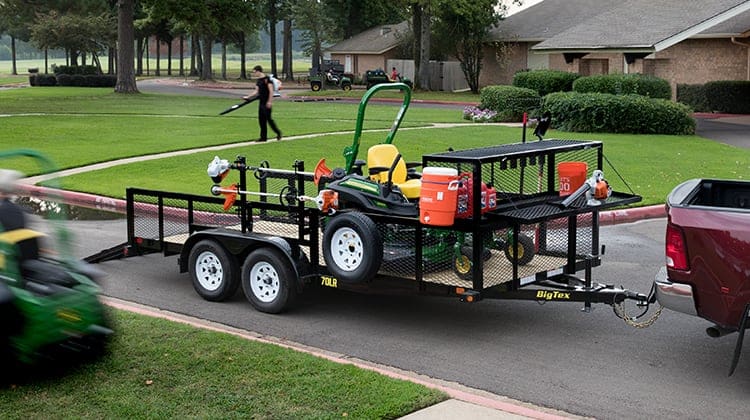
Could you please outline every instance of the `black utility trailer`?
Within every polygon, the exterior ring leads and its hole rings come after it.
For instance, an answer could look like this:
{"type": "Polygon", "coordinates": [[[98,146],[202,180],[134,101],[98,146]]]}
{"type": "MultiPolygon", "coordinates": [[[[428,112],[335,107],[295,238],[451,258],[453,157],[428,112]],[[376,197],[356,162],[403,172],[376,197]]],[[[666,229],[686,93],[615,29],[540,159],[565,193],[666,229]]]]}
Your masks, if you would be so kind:
{"type": "Polygon", "coordinates": [[[267,164],[249,166],[241,156],[230,167],[239,173],[239,184],[227,189],[239,192],[234,202],[229,198],[193,195],[131,188],[127,190],[128,244],[89,258],[90,263],[121,256],[123,248],[128,256],[157,252],[179,256],[179,272],[189,272],[197,292],[207,300],[220,301],[231,297],[241,284],[248,299],[257,310],[274,313],[287,309],[307,285],[318,285],[375,294],[408,293],[453,296],[470,303],[485,299],[517,299],[539,301],[577,301],[589,308],[592,303],[618,305],[629,298],[646,307],[650,297],[592,281],[592,269],[601,264],[598,214],[602,210],[639,201],[638,195],[615,192],[601,204],[592,207],[582,195],[565,208],[558,190],[557,164],[568,161],[586,162],[590,168],[601,168],[604,159],[601,141],[548,140],[423,155],[423,167],[450,167],[493,186],[496,191],[496,208],[484,212],[482,208],[482,183],[472,183],[472,214],[468,218],[456,219],[452,226],[439,227],[422,224],[420,219],[345,207],[332,214],[320,210],[309,195],[318,193],[314,173],[306,172],[302,161],[289,170],[269,168],[267,164]],[[362,271],[363,276],[340,276],[336,253],[352,251],[360,258],[358,267],[377,265],[372,275],[362,271]],[[521,262],[520,238],[531,238],[534,257],[521,262]],[[499,239],[511,242],[506,245],[520,252],[503,253],[498,244],[499,239]],[[249,182],[257,183],[258,193],[246,193],[249,182]]]}
{"type": "Polygon", "coordinates": [[[274,169],[266,162],[251,167],[242,156],[231,162],[217,158],[208,166],[212,197],[131,188],[127,190],[128,243],[87,258],[89,262],[155,252],[179,256],[179,272],[189,272],[195,289],[206,300],[221,301],[233,295],[240,285],[251,304],[260,311],[275,313],[287,309],[307,286],[321,286],[371,293],[414,293],[457,297],[466,302],[494,299],[583,302],[585,311],[594,303],[611,304],[619,316],[636,325],[622,310],[622,303],[629,298],[646,312],[655,298],[592,281],[592,269],[600,265],[604,247],[599,242],[599,212],[640,201],[640,196],[611,190],[603,177],[603,143],[596,141],[568,140],[541,140],[549,117],[542,119],[535,133],[540,140],[423,155],[421,162],[406,164],[392,142],[410,102],[411,90],[403,83],[376,85],[362,97],[353,144],[343,151],[347,167],[330,170],[322,159],[310,173],[299,160],[289,169],[274,169]],[[385,142],[369,148],[367,161],[357,159],[366,103],[379,90],[400,90],[405,98],[385,142]],[[428,172],[457,174],[446,191],[431,191],[438,200],[456,190],[456,204],[449,203],[447,220],[422,219],[428,172]],[[562,182],[562,169],[567,163],[586,168],[573,185],[562,182]],[[232,173],[238,173],[239,182],[222,188],[221,184],[232,173]],[[420,182],[413,166],[422,166],[425,177],[420,182]],[[401,164],[402,180],[395,180],[401,164]]]}

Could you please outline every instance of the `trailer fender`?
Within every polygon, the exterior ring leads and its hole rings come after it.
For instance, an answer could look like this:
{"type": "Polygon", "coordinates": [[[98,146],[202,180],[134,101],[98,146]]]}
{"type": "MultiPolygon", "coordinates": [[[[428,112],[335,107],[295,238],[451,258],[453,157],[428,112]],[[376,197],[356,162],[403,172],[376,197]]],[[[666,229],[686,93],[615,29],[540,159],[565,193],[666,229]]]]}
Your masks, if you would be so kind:
{"type": "Polygon", "coordinates": [[[178,263],[180,272],[183,273],[188,271],[189,254],[194,245],[200,241],[206,239],[218,242],[237,260],[238,265],[241,265],[247,255],[254,250],[263,247],[271,247],[277,249],[288,259],[296,277],[297,292],[301,292],[303,288],[303,274],[309,271],[308,267],[303,267],[307,259],[302,257],[297,260],[293,257],[292,245],[283,238],[274,236],[259,235],[251,233],[244,233],[220,228],[194,232],[186,241],[181,251],[178,263]]]}

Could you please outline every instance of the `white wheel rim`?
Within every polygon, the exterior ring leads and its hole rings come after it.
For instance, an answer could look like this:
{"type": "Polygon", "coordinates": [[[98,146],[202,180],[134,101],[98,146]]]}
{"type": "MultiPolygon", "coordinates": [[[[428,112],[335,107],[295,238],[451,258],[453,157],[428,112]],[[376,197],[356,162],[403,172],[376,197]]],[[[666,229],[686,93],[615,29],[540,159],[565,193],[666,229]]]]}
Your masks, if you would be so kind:
{"type": "Polygon", "coordinates": [[[336,266],[345,271],[354,271],[362,264],[364,253],[364,248],[362,239],[357,232],[350,228],[342,228],[333,233],[331,240],[330,247],[332,257],[336,266]]]}
{"type": "Polygon", "coordinates": [[[202,288],[208,291],[215,291],[222,285],[224,277],[224,271],[221,263],[217,256],[213,252],[207,251],[202,251],[196,260],[195,265],[195,271],[197,279],[202,288]]]}
{"type": "Polygon", "coordinates": [[[264,261],[256,263],[251,269],[250,274],[250,283],[252,292],[255,297],[262,302],[269,303],[275,300],[279,293],[281,287],[278,273],[273,266],[267,262],[264,261]]]}

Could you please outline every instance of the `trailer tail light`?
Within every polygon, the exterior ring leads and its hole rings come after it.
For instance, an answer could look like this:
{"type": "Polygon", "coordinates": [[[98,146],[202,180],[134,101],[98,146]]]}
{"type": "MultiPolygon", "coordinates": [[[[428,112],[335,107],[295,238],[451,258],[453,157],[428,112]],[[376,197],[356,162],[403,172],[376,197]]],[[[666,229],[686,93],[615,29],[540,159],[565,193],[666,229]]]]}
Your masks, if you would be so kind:
{"type": "Polygon", "coordinates": [[[682,230],[678,227],[670,223],[667,225],[666,236],[666,261],[667,267],[677,270],[686,271],[689,269],[686,244],[682,230]]]}

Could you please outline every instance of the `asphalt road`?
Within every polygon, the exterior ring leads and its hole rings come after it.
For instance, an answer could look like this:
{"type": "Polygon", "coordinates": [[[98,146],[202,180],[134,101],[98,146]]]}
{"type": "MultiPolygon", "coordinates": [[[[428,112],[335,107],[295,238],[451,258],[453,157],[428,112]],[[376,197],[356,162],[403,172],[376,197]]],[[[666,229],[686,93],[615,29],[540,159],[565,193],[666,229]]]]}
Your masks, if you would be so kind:
{"type": "MultiPolygon", "coordinates": [[[[602,419],[643,418],[679,419],[698,418],[746,419],[750,404],[745,392],[750,384],[750,355],[742,359],[734,377],[727,378],[735,335],[713,340],[704,333],[707,321],[667,311],[648,329],[634,329],[617,318],[609,306],[597,305],[592,313],[583,313],[579,303],[545,303],[487,300],[470,305],[454,299],[417,296],[390,297],[360,295],[329,289],[305,293],[296,309],[278,316],[256,312],[240,293],[223,304],[204,301],[194,292],[188,274],[178,274],[176,258],[153,255],[98,264],[108,275],[103,284],[106,295],[197,317],[457,383],[542,406],[602,419]]],[[[647,293],[656,270],[663,264],[664,218],[602,228],[601,234],[606,250],[603,265],[593,270],[596,281],[621,285],[631,290],[647,293]]],[[[125,240],[125,221],[73,221],[75,253],[82,257],[125,240]]]]}

